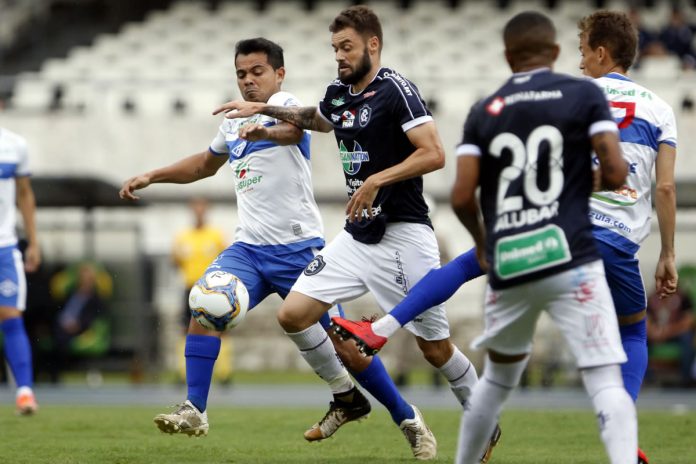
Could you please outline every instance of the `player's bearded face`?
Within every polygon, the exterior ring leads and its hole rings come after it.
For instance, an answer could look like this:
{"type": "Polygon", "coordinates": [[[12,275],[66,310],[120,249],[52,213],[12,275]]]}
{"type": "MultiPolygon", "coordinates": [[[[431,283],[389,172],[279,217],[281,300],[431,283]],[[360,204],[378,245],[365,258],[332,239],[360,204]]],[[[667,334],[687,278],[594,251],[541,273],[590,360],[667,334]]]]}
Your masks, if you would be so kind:
{"type": "Polygon", "coordinates": [[[338,75],[339,78],[342,83],[348,85],[352,85],[357,83],[369,73],[371,68],[371,63],[368,49],[366,45],[360,58],[356,64],[345,62],[339,62],[338,75]]]}

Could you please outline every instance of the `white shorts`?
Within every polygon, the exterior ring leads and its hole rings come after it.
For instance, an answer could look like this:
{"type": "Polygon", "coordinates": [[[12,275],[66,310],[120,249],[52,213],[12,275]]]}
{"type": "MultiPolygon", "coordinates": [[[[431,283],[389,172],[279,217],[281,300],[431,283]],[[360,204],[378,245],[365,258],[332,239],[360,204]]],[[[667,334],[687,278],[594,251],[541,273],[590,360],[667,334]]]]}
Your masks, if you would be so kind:
{"type": "MultiPolygon", "coordinates": [[[[291,290],[329,304],[334,304],[352,300],[368,292],[373,294],[381,310],[387,313],[402,300],[409,290],[414,285],[431,269],[440,267],[439,251],[434,231],[425,224],[409,223],[389,223],[382,239],[378,244],[364,244],[355,240],[344,230],[320,252],[299,277],[291,290]]],[[[444,304],[429,309],[403,327],[426,340],[441,340],[450,337],[444,304]]]]}
{"type": "Polygon", "coordinates": [[[624,363],[627,359],[622,347],[616,315],[612,299],[606,280],[602,261],[598,260],[561,273],[506,289],[496,291],[488,287],[486,293],[484,333],[472,342],[472,349],[484,347],[500,353],[510,355],[530,353],[535,326],[541,311],[546,310],[567,341],[579,367],[583,368],[624,363]]]}

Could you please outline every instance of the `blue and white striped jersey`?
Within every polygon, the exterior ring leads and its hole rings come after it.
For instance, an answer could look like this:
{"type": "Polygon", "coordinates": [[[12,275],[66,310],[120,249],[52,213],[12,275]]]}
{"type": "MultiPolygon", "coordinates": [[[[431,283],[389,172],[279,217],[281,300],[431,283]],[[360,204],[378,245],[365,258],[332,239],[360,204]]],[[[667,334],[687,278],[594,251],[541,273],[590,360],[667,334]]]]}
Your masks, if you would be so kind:
{"type": "Polygon", "coordinates": [[[21,177],[30,175],[28,163],[28,152],[26,142],[24,138],[4,128],[0,128],[0,248],[17,244],[16,228],[16,194],[15,177],[21,177]]]}
{"type": "Polygon", "coordinates": [[[636,254],[641,242],[649,235],[652,209],[651,198],[652,173],[660,144],[667,144],[676,148],[677,140],[677,131],[675,118],[672,108],[655,94],[621,74],[611,73],[593,81],[602,89],[610,104],[613,116],[619,126],[622,152],[629,165],[629,172],[625,185],[618,190],[597,192],[592,195],[590,217],[595,229],[595,238],[631,254],[636,254]]]}
{"type": "MultiPolygon", "coordinates": [[[[229,164],[233,171],[237,200],[239,221],[234,240],[254,245],[282,245],[314,239],[318,247],[323,246],[323,225],[313,194],[310,157],[310,133],[306,131],[301,142],[297,145],[280,146],[270,141],[249,142],[238,137],[239,130],[246,124],[257,123],[272,127],[279,122],[275,119],[261,114],[241,119],[225,119],[221,124],[217,135],[210,145],[212,153],[229,156],[229,164]]],[[[278,92],[270,97],[267,104],[279,106],[299,106],[297,99],[288,92],[278,92]]]]}

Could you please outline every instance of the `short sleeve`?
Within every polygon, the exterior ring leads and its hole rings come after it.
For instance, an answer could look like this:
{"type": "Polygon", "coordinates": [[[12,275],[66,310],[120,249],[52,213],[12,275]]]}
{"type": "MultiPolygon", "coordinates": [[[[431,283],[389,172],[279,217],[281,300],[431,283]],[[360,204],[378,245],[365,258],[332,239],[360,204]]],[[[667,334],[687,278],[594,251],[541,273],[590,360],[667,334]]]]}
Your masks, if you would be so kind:
{"type": "Polygon", "coordinates": [[[329,85],[326,90],[324,97],[320,100],[318,105],[317,110],[321,117],[327,121],[333,126],[334,125],[331,121],[331,112],[329,106],[327,102],[330,102],[331,98],[332,90],[336,87],[333,85],[329,85]]]}
{"type": "Polygon", "coordinates": [[[31,175],[29,163],[28,148],[27,144],[25,139],[18,137],[16,145],[17,161],[17,167],[15,173],[15,177],[23,177],[31,175]]]}
{"type": "Polygon", "coordinates": [[[675,116],[672,108],[665,104],[666,107],[664,111],[664,115],[659,127],[660,133],[658,140],[658,144],[664,143],[676,148],[677,144],[677,128],[675,116]]]}
{"type": "Polygon", "coordinates": [[[477,114],[477,109],[480,104],[475,104],[471,108],[464,125],[462,139],[461,143],[456,148],[455,156],[481,156],[482,152],[480,144],[480,139],[477,128],[477,123],[478,119],[477,114]]]}
{"type": "Polygon", "coordinates": [[[404,132],[425,123],[433,120],[431,113],[428,109],[417,88],[409,81],[401,76],[397,73],[389,73],[383,77],[392,83],[391,93],[393,96],[392,100],[394,103],[393,110],[404,132]]]}
{"type": "Polygon", "coordinates": [[[210,144],[209,149],[212,154],[221,156],[229,154],[229,150],[226,143],[226,129],[229,123],[228,121],[224,120],[221,124],[215,137],[210,144]]]}

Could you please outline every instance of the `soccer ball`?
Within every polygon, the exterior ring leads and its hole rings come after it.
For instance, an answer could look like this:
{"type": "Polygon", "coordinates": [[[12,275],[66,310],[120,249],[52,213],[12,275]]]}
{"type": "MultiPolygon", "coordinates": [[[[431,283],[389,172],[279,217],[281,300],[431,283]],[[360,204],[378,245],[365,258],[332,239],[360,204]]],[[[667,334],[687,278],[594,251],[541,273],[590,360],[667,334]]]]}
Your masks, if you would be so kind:
{"type": "Polygon", "coordinates": [[[209,330],[223,331],[233,328],[242,322],[248,310],[249,296],[247,288],[235,275],[222,271],[214,271],[208,273],[196,282],[189,294],[189,305],[192,316],[200,325],[209,330]]]}

